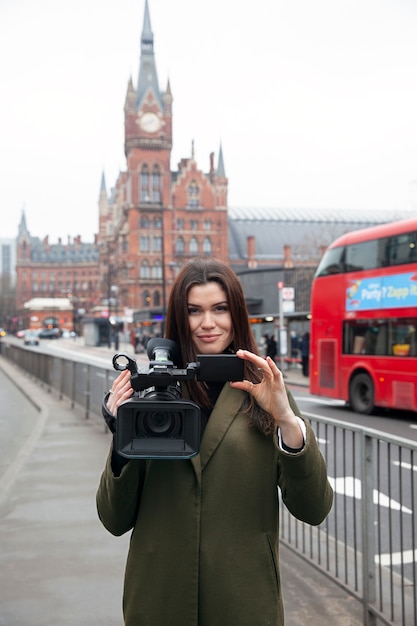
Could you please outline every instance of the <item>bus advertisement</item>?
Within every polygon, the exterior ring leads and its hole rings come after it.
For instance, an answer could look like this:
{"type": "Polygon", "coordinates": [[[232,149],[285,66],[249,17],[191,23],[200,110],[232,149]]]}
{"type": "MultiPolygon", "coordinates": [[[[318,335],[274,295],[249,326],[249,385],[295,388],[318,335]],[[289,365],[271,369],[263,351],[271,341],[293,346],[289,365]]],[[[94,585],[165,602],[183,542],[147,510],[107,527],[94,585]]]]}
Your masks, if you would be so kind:
{"type": "Polygon", "coordinates": [[[310,391],[314,395],[345,400],[355,412],[369,414],[377,407],[417,411],[417,218],[382,225],[348,233],[334,241],[325,252],[313,280],[311,302],[310,391]]]}

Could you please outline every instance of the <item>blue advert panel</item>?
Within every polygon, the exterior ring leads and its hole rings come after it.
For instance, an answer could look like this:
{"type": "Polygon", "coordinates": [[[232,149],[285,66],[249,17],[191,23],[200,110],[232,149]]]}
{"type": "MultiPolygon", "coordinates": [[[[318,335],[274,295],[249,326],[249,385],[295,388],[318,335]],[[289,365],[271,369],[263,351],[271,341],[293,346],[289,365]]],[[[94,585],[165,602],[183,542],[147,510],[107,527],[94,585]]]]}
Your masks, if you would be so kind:
{"type": "Polygon", "coordinates": [[[346,290],[346,311],[356,311],[408,307],[417,306],[417,272],[410,272],[393,275],[353,280],[350,281],[346,290]]]}

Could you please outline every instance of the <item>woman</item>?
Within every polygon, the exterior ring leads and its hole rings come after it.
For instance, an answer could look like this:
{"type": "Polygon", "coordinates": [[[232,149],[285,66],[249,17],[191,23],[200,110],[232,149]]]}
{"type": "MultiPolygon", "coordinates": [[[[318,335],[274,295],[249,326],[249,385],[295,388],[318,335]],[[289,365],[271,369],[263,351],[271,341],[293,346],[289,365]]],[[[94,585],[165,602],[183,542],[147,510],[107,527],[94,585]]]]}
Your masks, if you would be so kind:
{"type": "MultiPolygon", "coordinates": [[[[170,295],[166,324],[166,336],[178,344],[181,354],[181,367],[196,360],[196,354],[234,353],[246,363],[244,381],[229,383],[207,383],[192,381],[182,384],[182,397],[191,399],[202,408],[202,436],[199,454],[188,460],[123,460],[114,449],[110,452],[97,494],[98,514],[107,529],[117,536],[133,529],[126,569],[123,605],[126,626],[281,626],[284,622],[278,560],[278,484],[286,506],[297,518],[312,524],[320,524],[331,509],[333,493],[327,479],[326,468],[310,425],[299,417],[299,411],[290,393],[286,390],[281,373],[272,359],[260,357],[249,323],[243,292],[238,278],[228,266],[214,259],[197,259],[186,265],[177,277],[170,295]]],[[[107,410],[115,416],[119,405],[132,395],[128,370],[116,379],[107,398],[107,410]]]]}

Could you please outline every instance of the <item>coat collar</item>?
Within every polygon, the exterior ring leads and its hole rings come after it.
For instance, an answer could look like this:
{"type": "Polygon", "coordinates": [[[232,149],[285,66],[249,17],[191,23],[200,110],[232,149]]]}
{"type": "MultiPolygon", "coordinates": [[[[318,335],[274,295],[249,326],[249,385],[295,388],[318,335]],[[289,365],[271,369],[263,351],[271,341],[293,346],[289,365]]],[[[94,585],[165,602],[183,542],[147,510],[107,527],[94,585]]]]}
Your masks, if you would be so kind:
{"type": "Polygon", "coordinates": [[[229,382],[225,384],[212,411],[203,435],[200,448],[200,453],[191,459],[198,480],[200,483],[201,474],[225,435],[236,416],[241,406],[244,399],[245,392],[230,387],[229,382]]]}

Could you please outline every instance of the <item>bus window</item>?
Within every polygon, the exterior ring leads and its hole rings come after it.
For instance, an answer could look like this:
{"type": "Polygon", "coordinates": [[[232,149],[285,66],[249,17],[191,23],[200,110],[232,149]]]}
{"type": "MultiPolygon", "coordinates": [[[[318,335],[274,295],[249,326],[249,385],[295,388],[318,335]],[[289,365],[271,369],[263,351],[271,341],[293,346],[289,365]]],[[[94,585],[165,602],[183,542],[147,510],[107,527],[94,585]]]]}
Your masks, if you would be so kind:
{"type": "Polygon", "coordinates": [[[417,319],[407,319],[405,320],[392,320],[392,351],[395,356],[417,356],[417,319]]]}
{"type": "Polygon", "coordinates": [[[356,320],[354,321],[348,321],[344,323],[344,354],[385,355],[389,353],[387,340],[388,336],[388,321],[379,323],[374,320],[356,320]]]}
{"type": "Polygon", "coordinates": [[[316,272],[315,277],[320,276],[324,276],[341,273],[345,271],[344,267],[345,247],[341,247],[331,248],[326,251],[323,256],[320,262],[316,272]]]}
{"type": "Polygon", "coordinates": [[[417,261],[417,232],[411,232],[409,233],[401,234],[390,238],[389,253],[389,264],[392,265],[405,264],[417,261]]]}
{"type": "Polygon", "coordinates": [[[387,264],[387,254],[388,238],[382,238],[369,241],[348,245],[346,249],[346,272],[359,271],[381,267],[387,264]]]}

